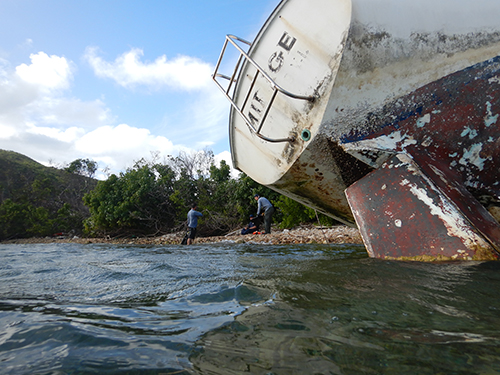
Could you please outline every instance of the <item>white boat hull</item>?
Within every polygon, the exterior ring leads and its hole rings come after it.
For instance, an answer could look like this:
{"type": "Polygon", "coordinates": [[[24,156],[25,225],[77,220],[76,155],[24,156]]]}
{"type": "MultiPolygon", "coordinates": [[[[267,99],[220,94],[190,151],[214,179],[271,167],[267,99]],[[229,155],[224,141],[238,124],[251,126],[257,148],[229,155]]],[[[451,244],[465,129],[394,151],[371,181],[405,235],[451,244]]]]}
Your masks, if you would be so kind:
{"type": "MultiPolygon", "coordinates": [[[[394,130],[389,134],[378,134],[387,126],[406,120],[404,115],[413,116],[425,126],[435,112],[422,113],[410,108],[413,94],[446,77],[464,77],[460,72],[500,55],[500,3],[494,0],[475,1],[469,0],[422,1],[399,0],[318,0],[310,1],[288,0],[280,3],[263,27],[249,49],[248,54],[255,64],[243,61],[232,96],[234,102],[230,117],[230,141],[234,166],[255,180],[345,223],[353,226],[357,219],[343,191],[398,153],[406,152],[424,131],[416,130],[420,135],[394,130]],[[297,99],[278,93],[275,100],[268,81],[256,77],[255,63],[280,87],[303,97],[314,97],[314,101],[297,99]],[[282,142],[268,141],[288,137],[292,141],[282,142]]],[[[480,187],[484,177],[480,173],[474,178],[464,177],[462,182],[468,190],[489,194],[489,201],[500,201],[500,187],[488,181],[480,187]]],[[[498,142],[498,126],[495,121],[481,147],[498,142]]],[[[463,158],[466,152],[457,147],[455,160],[451,160],[447,168],[463,158]]],[[[431,99],[421,96],[416,106],[425,106],[431,99]]],[[[475,104],[478,109],[487,102],[475,104]]],[[[497,156],[498,144],[492,155],[497,156]]]]}

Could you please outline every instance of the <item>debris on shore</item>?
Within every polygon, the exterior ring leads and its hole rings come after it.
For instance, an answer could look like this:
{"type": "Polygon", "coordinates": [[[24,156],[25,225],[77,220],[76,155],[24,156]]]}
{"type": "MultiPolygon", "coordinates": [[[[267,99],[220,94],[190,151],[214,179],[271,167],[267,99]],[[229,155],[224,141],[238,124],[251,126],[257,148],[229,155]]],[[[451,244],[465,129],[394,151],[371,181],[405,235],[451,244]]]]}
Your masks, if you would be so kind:
{"type": "MultiPolygon", "coordinates": [[[[278,230],[274,230],[269,234],[252,234],[242,235],[238,232],[224,236],[206,237],[197,237],[194,244],[222,243],[220,242],[232,243],[286,244],[300,244],[309,243],[332,244],[348,243],[359,244],[363,243],[358,229],[341,225],[343,226],[325,227],[300,227],[292,229],[278,230]]],[[[1,242],[5,244],[55,243],[85,243],[120,244],[151,245],[159,245],[180,244],[185,232],[179,232],[154,237],[112,238],[93,238],[67,237],[63,236],[38,238],[17,239],[1,242]]]]}

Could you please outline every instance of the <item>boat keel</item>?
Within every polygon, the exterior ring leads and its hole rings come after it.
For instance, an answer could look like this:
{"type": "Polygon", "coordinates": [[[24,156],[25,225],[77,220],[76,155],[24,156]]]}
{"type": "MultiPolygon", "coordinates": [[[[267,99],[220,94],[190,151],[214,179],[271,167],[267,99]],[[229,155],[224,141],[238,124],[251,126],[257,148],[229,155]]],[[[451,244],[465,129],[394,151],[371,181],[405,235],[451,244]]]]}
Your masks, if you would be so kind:
{"type": "Polygon", "coordinates": [[[498,260],[500,256],[497,234],[500,233],[500,226],[493,218],[489,218],[487,212],[472,195],[466,193],[466,188],[460,189],[457,181],[446,181],[447,173],[425,173],[409,155],[402,153],[391,158],[383,165],[346,189],[345,193],[369,255],[374,258],[425,261],[466,260],[498,260]],[[478,228],[485,220],[488,228],[478,228]],[[462,192],[454,197],[451,192],[462,192]],[[446,192],[445,186],[453,187],[446,192]],[[456,202],[457,196],[462,201],[456,202]]]}

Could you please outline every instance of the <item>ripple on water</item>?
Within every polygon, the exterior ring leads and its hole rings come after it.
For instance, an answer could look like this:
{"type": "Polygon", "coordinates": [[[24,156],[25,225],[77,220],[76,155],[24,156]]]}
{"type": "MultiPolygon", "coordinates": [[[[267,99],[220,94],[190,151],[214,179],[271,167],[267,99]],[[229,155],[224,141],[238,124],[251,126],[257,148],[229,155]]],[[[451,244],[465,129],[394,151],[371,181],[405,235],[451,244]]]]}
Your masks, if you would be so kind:
{"type": "Polygon", "coordinates": [[[419,373],[500,373],[500,303],[496,292],[500,286],[500,268],[497,263],[421,264],[368,259],[364,247],[356,245],[312,245],[272,246],[249,244],[232,244],[181,246],[50,245],[0,246],[0,327],[0,374],[64,373],[242,373],[303,373],[306,362],[308,373],[419,373]]]}

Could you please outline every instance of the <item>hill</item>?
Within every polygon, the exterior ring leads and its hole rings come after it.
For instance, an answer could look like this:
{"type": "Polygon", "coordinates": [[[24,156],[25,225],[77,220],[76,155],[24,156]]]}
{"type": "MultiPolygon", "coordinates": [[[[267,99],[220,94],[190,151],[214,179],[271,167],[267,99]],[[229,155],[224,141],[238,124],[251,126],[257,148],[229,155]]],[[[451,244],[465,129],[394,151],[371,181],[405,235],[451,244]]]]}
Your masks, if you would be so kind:
{"type": "Polygon", "coordinates": [[[0,240],[53,234],[58,232],[73,231],[81,231],[83,220],[89,216],[88,208],[83,204],[82,198],[85,194],[93,189],[98,182],[94,179],[51,167],[47,167],[21,154],[11,151],[0,150],[0,240]]]}

